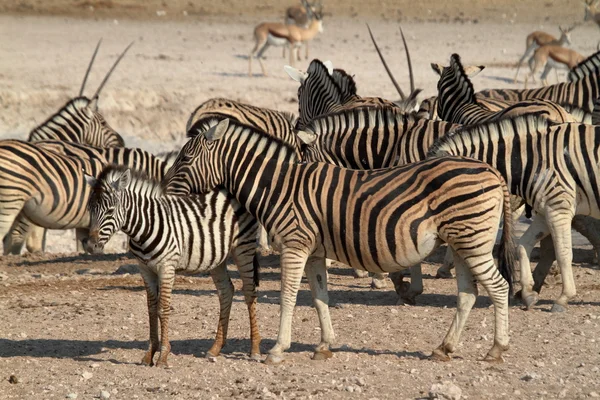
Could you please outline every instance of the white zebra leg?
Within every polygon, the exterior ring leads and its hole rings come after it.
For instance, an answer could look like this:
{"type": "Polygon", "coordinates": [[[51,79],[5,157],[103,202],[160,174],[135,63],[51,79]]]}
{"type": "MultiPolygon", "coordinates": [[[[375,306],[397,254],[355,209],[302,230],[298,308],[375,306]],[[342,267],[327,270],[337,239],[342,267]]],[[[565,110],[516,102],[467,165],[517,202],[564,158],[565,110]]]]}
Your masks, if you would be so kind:
{"type": "Polygon", "coordinates": [[[11,239],[6,237],[8,235],[24,205],[24,201],[19,200],[11,203],[4,203],[0,211],[0,236],[3,240],[4,248],[3,250],[5,255],[8,254],[10,243],[7,247],[6,243],[11,239]]]}
{"type": "Polygon", "coordinates": [[[388,273],[373,273],[371,285],[372,290],[373,289],[382,289],[387,287],[387,283],[388,273]]]}
{"type": "Polygon", "coordinates": [[[168,328],[170,313],[171,297],[175,276],[175,265],[167,264],[161,267],[159,271],[159,291],[158,312],[158,316],[160,323],[160,353],[156,365],[158,367],[170,368],[167,359],[170,353],[171,346],[169,340],[168,328]]]}
{"type": "Polygon", "coordinates": [[[321,331],[321,342],[316,348],[313,356],[313,360],[323,360],[334,356],[330,350],[330,345],[335,341],[335,336],[329,312],[327,282],[326,259],[310,257],[306,265],[306,274],[311,290],[314,305],[317,311],[319,319],[321,331]]]}
{"type": "Polygon", "coordinates": [[[270,245],[269,246],[269,241],[268,234],[265,228],[261,225],[259,227],[259,240],[258,238],[259,246],[259,250],[261,254],[261,255],[265,256],[273,253],[273,251],[270,245]]]}
{"type": "Polygon", "coordinates": [[[293,311],[296,303],[297,293],[299,289],[303,273],[308,256],[288,247],[284,246],[282,250],[281,259],[281,283],[280,306],[280,323],[277,341],[273,348],[269,351],[269,355],[264,362],[268,364],[276,364],[281,363],[284,359],[283,352],[291,347],[291,331],[293,311]]]}
{"type": "Polygon", "coordinates": [[[457,304],[457,310],[448,332],[445,337],[441,345],[433,351],[432,358],[443,361],[450,361],[450,353],[454,352],[462,331],[467,320],[469,314],[475,302],[477,295],[477,288],[475,284],[473,275],[462,259],[452,250],[455,266],[458,291],[457,304]]]}
{"type": "Polygon", "coordinates": [[[158,305],[158,277],[144,265],[140,263],[139,267],[140,273],[143,279],[147,296],[147,302],[149,321],[149,347],[142,360],[142,365],[153,366],[153,357],[160,347],[158,331],[158,313],[157,309],[158,305]]]}
{"type": "Polygon", "coordinates": [[[369,272],[365,270],[355,269],[353,269],[355,278],[365,278],[369,276],[369,272]]]}
{"type": "Polygon", "coordinates": [[[572,269],[572,261],[573,257],[572,248],[572,237],[571,232],[572,218],[568,219],[556,217],[548,215],[548,223],[553,240],[557,262],[561,273],[562,281],[562,291],[560,296],[554,303],[550,312],[563,312],[567,309],[569,300],[576,295],[576,289],[572,269]]]}
{"type": "Polygon", "coordinates": [[[75,229],[76,235],[76,251],[80,253],[84,253],[86,250],[84,249],[83,242],[88,239],[89,233],[89,229],[85,228],[77,228],[75,229]]]}
{"type": "Polygon", "coordinates": [[[26,239],[26,248],[28,252],[33,253],[41,253],[45,252],[46,242],[47,229],[34,225],[30,227],[29,232],[26,239]]]}
{"type": "Polygon", "coordinates": [[[538,294],[533,289],[533,278],[531,270],[530,259],[531,252],[537,242],[547,236],[550,231],[545,219],[543,215],[537,214],[534,218],[532,223],[519,240],[517,248],[520,268],[521,298],[527,309],[531,309],[538,301],[538,294]]]}
{"type": "Polygon", "coordinates": [[[216,336],[212,346],[207,352],[207,357],[217,357],[219,354],[226,341],[231,308],[233,300],[234,288],[226,268],[226,263],[222,263],[217,267],[210,270],[210,275],[216,287],[219,300],[220,309],[218,325],[216,336]]]}
{"type": "MultiPolygon", "coordinates": [[[[233,253],[234,259],[239,271],[243,286],[242,287],[249,316],[251,339],[251,343],[250,358],[256,360],[261,360],[260,346],[261,338],[258,327],[256,310],[257,302],[257,294],[255,281],[255,274],[259,274],[258,264],[255,271],[254,260],[254,252],[251,245],[246,251],[241,246],[237,246],[233,253]]],[[[258,282],[258,277],[256,280],[258,282]]]]}
{"type": "Polygon", "coordinates": [[[453,277],[451,270],[454,268],[452,253],[451,249],[448,245],[444,258],[443,265],[437,270],[436,274],[436,278],[447,279],[452,279],[453,277]]]}
{"type": "Polygon", "coordinates": [[[15,220],[8,234],[6,234],[3,240],[4,254],[11,254],[20,255],[28,237],[29,233],[33,227],[35,227],[31,221],[21,213],[15,220]]]}

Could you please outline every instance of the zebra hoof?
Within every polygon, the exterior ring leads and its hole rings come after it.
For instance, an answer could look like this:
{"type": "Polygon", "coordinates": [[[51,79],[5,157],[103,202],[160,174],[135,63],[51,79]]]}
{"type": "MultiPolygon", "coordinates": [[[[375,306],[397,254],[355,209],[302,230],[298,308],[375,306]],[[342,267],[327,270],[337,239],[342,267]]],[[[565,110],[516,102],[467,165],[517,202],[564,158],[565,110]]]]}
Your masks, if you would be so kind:
{"type": "Polygon", "coordinates": [[[489,354],[485,356],[481,361],[492,363],[498,363],[496,364],[504,363],[504,359],[501,356],[497,357],[496,357],[489,354]]]}
{"type": "Polygon", "coordinates": [[[408,305],[412,305],[412,306],[416,305],[416,301],[415,299],[416,295],[410,294],[412,295],[403,296],[402,298],[403,304],[408,305]]]}
{"type": "Polygon", "coordinates": [[[537,293],[533,292],[532,294],[526,295],[522,293],[522,299],[525,306],[527,310],[530,310],[538,301],[538,297],[537,293]]]}
{"type": "Polygon", "coordinates": [[[567,308],[555,302],[551,308],[551,313],[563,313],[567,311],[567,308]]]}
{"type": "Polygon", "coordinates": [[[434,350],[430,358],[435,361],[447,362],[452,360],[451,359],[450,355],[446,353],[442,347],[439,347],[434,350]]]}
{"type": "Polygon", "coordinates": [[[325,360],[333,357],[333,353],[329,350],[317,350],[319,351],[315,351],[312,357],[312,360],[319,361],[325,360]]]}
{"type": "Polygon", "coordinates": [[[357,278],[365,278],[369,276],[369,272],[364,270],[362,270],[354,269],[354,277],[357,278]]]}
{"type": "Polygon", "coordinates": [[[152,366],[154,365],[153,360],[153,355],[151,352],[147,352],[144,356],[142,360],[141,359],[141,364],[147,366],[152,366]]]}
{"type": "Polygon", "coordinates": [[[373,278],[371,284],[371,288],[374,289],[382,289],[387,287],[387,283],[385,279],[377,279],[373,278]]]}
{"type": "Polygon", "coordinates": [[[171,367],[166,360],[160,360],[156,362],[156,367],[161,367],[165,369],[171,369],[171,367]]]}
{"type": "Polygon", "coordinates": [[[452,279],[453,277],[452,272],[449,271],[441,268],[439,268],[436,273],[436,279],[452,279]]]}
{"type": "Polygon", "coordinates": [[[284,363],[284,357],[280,355],[269,354],[265,360],[264,363],[267,365],[277,365],[282,363],[283,361],[284,363]]]}
{"type": "Polygon", "coordinates": [[[258,362],[262,361],[262,354],[258,353],[253,353],[255,354],[250,354],[250,359],[254,361],[258,361],[258,362]]]}

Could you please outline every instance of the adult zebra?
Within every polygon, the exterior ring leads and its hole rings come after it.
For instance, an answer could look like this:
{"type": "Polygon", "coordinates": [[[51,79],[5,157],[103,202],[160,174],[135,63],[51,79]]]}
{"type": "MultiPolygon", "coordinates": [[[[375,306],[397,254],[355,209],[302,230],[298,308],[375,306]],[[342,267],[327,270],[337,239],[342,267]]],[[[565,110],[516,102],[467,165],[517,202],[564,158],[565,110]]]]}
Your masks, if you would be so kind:
{"type": "Polygon", "coordinates": [[[600,182],[600,156],[597,150],[600,145],[600,127],[581,124],[567,124],[553,125],[543,118],[536,116],[524,116],[460,129],[440,139],[432,148],[430,155],[435,156],[460,155],[472,157],[487,163],[498,169],[506,181],[512,194],[522,197],[538,213],[519,242],[519,254],[521,273],[522,297],[528,309],[538,302],[538,294],[534,289],[529,257],[535,243],[547,236],[551,235],[563,282],[562,293],[552,306],[552,312],[565,311],[569,301],[576,293],[572,270],[571,224],[575,215],[584,215],[600,218],[600,196],[598,189],[600,182]]]}
{"type": "Polygon", "coordinates": [[[549,100],[564,106],[573,106],[581,109],[588,113],[594,113],[594,104],[597,98],[600,97],[600,50],[590,56],[575,67],[569,72],[568,77],[569,82],[565,82],[533,89],[491,89],[482,91],[476,94],[479,100],[483,97],[511,101],[520,101],[530,99],[544,99],[549,100]]]}
{"type": "Polygon", "coordinates": [[[98,175],[105,164],[116,163],[143,170],[149,175],[160,179],[165,173],[168,166],[152,155],[139,149],[117,148],[96,148],[60,141],[55,141],[31,143],[14,140],[0,141],[0,222],[0,237],[4,238],[4,254],[19,254],[31,230],[35,225],[50,229],[66,229],[79,228],[77,231],[78,241],[86,236],[89,223],[89,217],[86,206],[90,193],[84,179],[84,171],[93,175],[98,175]]]}
{"type": "Polygon", "coordinates": [[[475,299],[475,280],[486,288],[495,306],[495,339],[485,360],[500,361],[502,352],[508,348],[508,299],[512,270],[513,245],[511,237],[512,225],[508,191],[502,177],[488,165],[466,158],[440,158],[384,170],[362,171],[345,169],[323,163],[299,163],[293,148],[257,130],[224,120],[203,135],[199,135],[184,145],[177,160],[165,179],[166,187],[184,187],[193,192],[205,192],[221,185],[239,201],[251,215],[258,219],[282,248],[281,265],[282,270],[280,327],[277,343],[271,350],[266,363],[282,362],[284,351],[290,347],[292,314],[303,271],[305,267],[321,326],[321,341],[312,358],[321,359],[332,357],[329,347],[334,337],[328,309],[326,258],[335,259],[351,266],[377,272],[402,270],[417,263],[433,251],[442,239],[452,247],[457,262],[459,291],[457,313],[443,342],[434,352],[435,357],[447,359],[455,347],[475,299]],[[498,226],[504,211],[503,249],[499,270],[495,265],[492,253],[498,226]]]}
{"type": "Polygon", "coordinates": [[[556,123],[574,122],[573,117],[563,108],[554,102],[542,99],[524,100],[513,104],[509,107],[497,112],[493,112],[479,105],[475,97],[475,91],[462,65],[458,54],[452,54],[449,67],[443,67],[437,64],[432,64],[433,70],[441,76],[438,82],[438,115],[443,120],[466,125],[528,114],[540,115],[556,123]]]}
{"type": "Polygon", "coordinates": [[[97,178],[86,176],[87,181],[93,188],[89,203],[90,221],[90,238],[86,245],[91,253],[101,253],[104,246],[117,231],[122,230],[129,238],[130,251],[138,259],[147,294],[150,325],[150,345],[141,363],[152,366],[155,353],[161,350],[156,365],[168,367],[167,358],[170,352],[168,333],[171,297],[175,272],[190,274],[209,272],[217,289],[220,306],[219,324],[214,342],[206,356],[217,357],[226,340],[234,289],[226,265],[227,256],[231,253],[239,270],[250,320],[251,342],[251,358],[260,358],[260,337],[256,315],[258,271],[253,264],[258,222],[246,212],[240,204],[223,191],[216,190],[208,194],[182,197],[163,195],[159,181],[151,180],[144,174],[117,166],[107,166],[97,178]],[[160,343],[158,333],[158,319],[161,325],[160,343]]]}

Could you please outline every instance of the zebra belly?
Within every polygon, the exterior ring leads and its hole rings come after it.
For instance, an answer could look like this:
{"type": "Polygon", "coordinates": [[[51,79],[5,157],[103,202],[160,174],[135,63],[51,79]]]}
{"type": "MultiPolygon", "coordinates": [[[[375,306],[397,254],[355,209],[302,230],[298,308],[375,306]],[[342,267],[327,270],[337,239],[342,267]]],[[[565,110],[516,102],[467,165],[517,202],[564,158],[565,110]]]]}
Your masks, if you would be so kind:
{"type": "Polygon", "coordinates": [[[51,205],[43,203],[40,204],[37,199],[33,198],[26,202],[23,209],[25,215],[33,222],[37,225],[45,228],[54,229],[88,228],[90,222],[88,213],[85,207],[80,208],[70,205],[64,205],[53,210],[51,205]]]}

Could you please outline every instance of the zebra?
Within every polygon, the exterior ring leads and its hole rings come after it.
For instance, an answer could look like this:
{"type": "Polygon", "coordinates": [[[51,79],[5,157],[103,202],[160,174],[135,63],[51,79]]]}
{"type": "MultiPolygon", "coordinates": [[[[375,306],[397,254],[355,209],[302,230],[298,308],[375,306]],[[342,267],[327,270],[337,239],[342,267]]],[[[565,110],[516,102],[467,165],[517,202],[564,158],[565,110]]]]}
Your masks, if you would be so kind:
{"type": "Polygon", "coordinates": [[[521,271],[522,298],[528,310],[538,302],[538,293],[534,292],[529,257],[536,242],[551,234],[563,281],[562,292],[551,308],[553,312],[565,312],[569,301],[576,293],[572,270],[572,256],[571,225],[575,215],[600,218],[598,185],[600,184],[599,155],[597,150],[600,145],[600,127],[575,123],[555,125],[538,116],[522,116],[459,129],[443,137],[431,147],[430,156],[469,156],[485,162],[498,169],[506,181],[512,194],[522,197],[538,214],[519,241],[519,256],[521,271]]]}
{"type": "Polygon", "coordinates": [[[478,99],[482,97],[492,98],[516,102],[529,99],[544,99],[552,101],[563,106],[573,106],[579,108],[588,113],[593,113],[595,100],[600,96],[600,50],[587,58],[569,71],[568,78],[568,82],[564,82],[553,85],[532,89],[491,89],[482,91],[477,94],[478,99]]]}
{"type": "Polygon", "coordinates": [[[441,76],[438,82],[438,113],[441,119],[451,122],[460,123],[465,125],[484,122],[502,118],[528,114],[534,114],[543,116],[557,123],[574,122],[574,118],[559,105],[548,100],[538,99],[520,101],[498,112],[492,112],[480,106],[475,98],[473,86],[464,70],[458,54],[452,54],[450,61],[450,66],[442,69],[436,64],[432,64],[432,68],[441,76]]]}
{"type": "Polygon", "coordinates": [[[117,231],[122,230],[129,238],[130,251],[139,260],[139,268],[146,289],[150,324],[150,346],[142,360],[143,364],[152,366],[155,353],[160,351],[156,366],[168,367],[167,358],[170,352],[168,333],[171,297],[175,272],[194,274],[208,271],[217,289],[220,306],[220,315],[215,341],[207,353],[207,357],[217,357],[226,341],[234,288],[228,273],[226,263],[227,257],[231,253],[239,270],[250,321],[251,341],[251,358],[260,359],[260,337],[256,315],[258,272],[253,261],[258,225],[255,219],[245,212],[244,208],[223,190],[216,190],[206,194],[183,197],[163,195],[160,182],[148,178],[145,174],[119,166],[106,166],[97,178],[86,176],[86,180],[93,190],[88,203],[90,218],[90,238],[87,243],[88,250],[94,254],[102,252],[105,244],[117,231]],[[161,331],[159,344],[158,329],[159,319],[161,331]]]}
{"type": "MultiPolygon", "coordinates": [[[[297,118],[293,114],[255,106],[223,98],[213,98],[203,103],[192,112],[186,124],[186,137],[193,138],[200,132],[204,132],[225,118],[233,119],[243,124],[257,128],[295,147],[300,155],[301,143],[293,130],[297,118]]],[[[273,250],[269,244],[266,232],[261,226],[259,230],[259,244],[260,252],[265,255],[270,254],[273,250]]],[[[188,193],[179,193],[183,196],[188,193]]]]}
{"type": "MultiPolygon", "coordinates": [[[[33,226],[39,226],[52,229],[66,229],[77,228],[78,243],[86,236],[89,223],[89,216],[85,206],[90,193],[85,183],[83,171],[93,175],[98,175],[104,165],[112,163],[120,164],[143,170],[149,175],[159,179],[166,173],[167,166],[149,153],[138,149],[118,148],[97,148],[60,141],[39,142],[33,143],[14,140],[0,141],[0,222],[0,235],[4,243],[4,254],[19,254],[33,226]]],[[[41,249],[29,248],[33,252],[41,249]]]]}
{"type": "Polygon", "coordinates": [[[329,346],[335,338],[328,310],[327,279],[325,258],[335,259],[352,267],[378,272],[402,270],[419,262],[445,240],[452,248],[457,262],[459,291],[457,313],[443,342],[432,354],[436,358],[447,360],[454,350],[476,295],[475,279],[486,288],[495,306],[495,342],[485,359],[489,361],[500,361],[502,352],[508,348],[508,296],[510,291],[514,251],[512,239],[512,221],[507,187],[499,173],[486,164],[467,158],[437,158],[394,168],[366,171],[350,170],[324,163],[299,163],[294,148],[257,130],[225,120],[184,145],[177,160],[164,179],[167,188],[184,186],[193,192],[206,192],[221,185],[267,228],[272,238],[282,247],[281,264],[282,269],[280,327],[276,345],[270,351],[265,363],[277,363],[283,361],[283,352],[290,347],[292,314],[303,271],[307,275],[321,327],[321,342],[315,350],[313,359],[324,359],[332,356],[329,346]],[[492,251],[501,218],[504,223],[500,267],[495,267],[492,251]]]}

